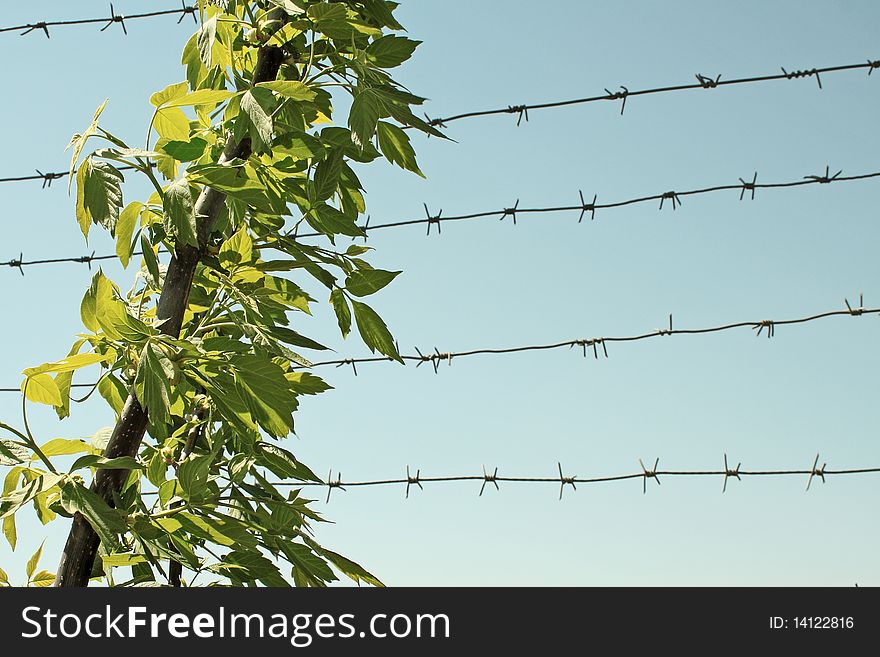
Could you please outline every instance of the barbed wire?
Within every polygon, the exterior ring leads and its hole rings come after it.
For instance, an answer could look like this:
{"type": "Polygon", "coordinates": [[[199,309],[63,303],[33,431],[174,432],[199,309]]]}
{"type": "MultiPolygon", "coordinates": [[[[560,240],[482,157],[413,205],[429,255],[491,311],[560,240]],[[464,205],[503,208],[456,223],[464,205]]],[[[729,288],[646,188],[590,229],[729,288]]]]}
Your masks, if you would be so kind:
{"type": "MultiPolygon", "coordinates": [[[[498,348],[482,348],[456,352],[442,352],[435,348],[433,352],[424,353],[416,346],[416,355],[400,355],[402,362],[416,362],[416,369],[425,363],[430,363],[437,375],[441,363],[446,362],[450,367],[453,360],[481,355],[506,355],[525,352],[536,352],[581,347],[584,359],[591,353],[597,361],[601,352],[605,359],[609,357],[608,344],[634,342],[675,335],[695,335],[725,332],[748,327],[755,331],[757,337],[764,335],[768,338],[775,337],[776,327],[808,323],[836,316],[860,317],[864,315],[880,314],[880,308],[865,308],[863,295],[859,294],[859,306],[854,307],[844,298],[845,309],[828,311],[797,318],[777,320],[768,319],[737,322],[701,328],[673,328],[673,314],[668,315],[668,327],[633,335],[608,337],[580,338],[554,343],[498,348]]],[[[336,367],[351,366],[356,377],[358,364],[399,361],[386,356],[360,357],[313,362],[308,365],[294,365],[294,370],[306,370],[319,367],[336,367]]],[[[94,388],[98,383],[73,384],[74,387],[94,388]]],[[[0,388],[0,392],[20,392],[20,388],[0,388]]]]}
{"type": "MultiPolygon", "coordinates": [[[[880,474],[880,467],[869,467],[845,469],[829,469],[826,461],[819,467],[820,454],[816,455],[810,467],[804,468],[744,470],[741,462],[732,468],[726,452],[723,456],[723,467],[697,470],[659,470],[660,458],[655,458],[652,466],[646,466],[642,459],[637,459],[641,470],[622,474],[583,477],[576,475],[566,475],[561,462],[557,462],[557,473],[553,475],[523,476],[500,475],[498,467],[488,470],[483,464],[481,473],[460,475],[422,476],[420,467],[414,475],[410,466],[406,466],[405,476],[373,480],[343,480],[341,473],[337,472],[335,477],[331,468],[325,481],[269,481],[270,485],[277,488],[327,487],[325,503],[329,503],[334,488],[345,492],[349,488],[404,486],[407,500],[414,486],[424,491],[423,484],[430,484],[462,482],[480,482],[479,496],[483,495],[486,489],[492,487],[501,492],[500,484],[559,484],[558,500],[562,500],[567,485],[575,492],[578,485],[598,484],[641,479],[643,494],[647,493],[649,479],[661,486],[661,477],[722,477],[722,493],[726,492],[729,480],[734,479],[740,482],[746,477],[781,477],[798,476],[807,478],[805,491],[809,491],[817,478],[826,484],[826,477],[880,474]]],[[[157,491],[148,491],[143,495],[157,495],[157,491]]]]}
{"type": "Polygon", "coordinates": [[[618,92],[605,88],[605,94],[579,98],[530,104],[516,104],[494,109],[465,112],[441,118],[432,118],[426,115],[426,119],[432,127],[446,127],[446,124],[459,120],[508,114],[515,114],[517,118],[516,126],[520,126],[524,120],[529,122],[529,112],[604,101],[621,101],[620,115],[623,115],[628,98],[640,96],[686,91],[699,89],[710,90],[726,86],[814,77],[820,90],[822,89],[821,75],[863,69],[867,69],[869,77],[875,69],[880,68],[880,60],[869,59],[865,62],[835,66],[815,67],[808,69],[790,71],[781,66],[781,73],[761,75],[724,80],[718,74],[713,78],[699,73],[695,74],[696,82],[669,86],[631,90],[621,84],[618,92]]]}
{"type": "MultiPolygon", "coordinates": [[[[618,208],[632,205],[659,201],[659,211],[667,204],[674,210],[681,206],[683,197],[711,194],[730,190],[739,191],[739,201],[744,200],[748,196],[753,201],[757,189],[779,189],[871,179],[880,177],[880,171],[844,176],[842,169],[831,175],[830,167],[826,166],[825,172],[817,175],[809,175],[795,181],[759,183],[756,171],[749,181],[742,178],[735,184],[724,184],[682,191],[670,191],[647,195],[642,195],[620,201],[598,202],[598,194],[594,194],[590,202],[586,201],[583,191],[579,191],[579,204],[542,207],[520,207],[518,198],[513,207],[454,215],[442,216],[442,209],[433,215],[424,203],[425,218],[382,223],[370,225],[369,218],[359,227],[365,234],[370,231],[416,225],[427,225],[426,235],[430,236],[432,226],[436,225],[439,236],[442,223],[493,217],[503,220],[509,216],[516,225],[518,215],[577,212],[579,224],[588,214],[593,221],[597,210],[618,208]]],[[[0,265],[18,269],[24,275],[23,267],[65,263],[87,264],[91,270],[91,263],[117,258],[115,254],[96,255],[94,251],[89,255],[25,260],[21,250],[18,257],[1,263],[0,265]]],[[[322,233],[310,232],[299,234],[294,230],[292,235],[297,238],[309,238],[320,237],[322,233]]],[[[273,248],[270,243],[256,243],[261,248],[273,248]]],[[[133,257],[142,255],[140,251],[132,253],[133,257]]]]}
{"type": "MultiPolygon", "coordinates": [[[[62,179],[70,175],[70,170],[44,173],[38,169],[35,169],[36,173],[22,176],[0,178],[0,183],[8,183],[38,180],[42,181],[41,189],[45,189],[50,188],[54,180],[62,179]]],[[[117,167],[119,171],[134,170],[139,167],[128,165],[117,167]]],[[[156,166],[153,162],[148,164],[152,167],[156,166]]]]}
{"type": "Polygon", "coordinates": [[[35,31],[40,31],[50,38],[49,28],[59,26],[74,26],[92,24],[104,24],[100,31],[105,31],[115,23],[119,24],[124,34],[128,34],[125,21],[142,19],[173,15],[179,15],[178,24],[182,22],[187,15],[191,15],[197,24],[196,13],[198,9],[197,5],[188,5],[182,0],[180,9],[159,10],[143,13],[123,15],[116,13],[112,2],[110,6],[110,16],[93,18],[47,21],[40,21],[16,26],[0,27],[0,33],[18,31],[23,36],[35,31]]]}

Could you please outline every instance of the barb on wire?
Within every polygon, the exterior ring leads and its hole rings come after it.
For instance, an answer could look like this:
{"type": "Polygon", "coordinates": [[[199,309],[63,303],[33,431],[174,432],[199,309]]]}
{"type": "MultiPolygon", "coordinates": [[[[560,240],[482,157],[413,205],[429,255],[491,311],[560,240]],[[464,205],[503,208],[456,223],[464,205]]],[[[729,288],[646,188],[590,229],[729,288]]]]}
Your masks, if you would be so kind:
{"type": "Polygon", "coordinates": [[[783,67],[780,67],[784,76],[788,79],[792,79],[804,77],[815,76],[816,78],[819,89],[822,89],[822,85],[820,75],[820,70],[815,68],[807,70],[800,70],[789,72],[783,67]]]}
{"type": "MultiPolygon", "coordinates": [[[[442,222],[471,220],[494,217],[502,219],[511,216],[516,224],[517,215],[530,214],[549,214],[563,212],[579,212],[578,224],[588,211],[593,221],[597,209],[613,209],[643,203],[660,201],[661,210],[665,200],[671,200],[674,209],[681,205],[681,197],[705,195],[732,190],[740,192],[740,201],[749,190],[753,201],[756,189],[778,189],[799,187],[807,185],[837,183],[880,178],[880,171],[844,176],[840,170],[832,176],[827,165],[825,174],[805,176],[795,181],[768,183],[757,183],[757,172],[750,183],[740,177],[738,184],[724,184],[690,190],[638,196],[623,200],[597,204],[598,195],[594,194],[593,202],[587,203],[581,191],[579,204],[571,205],[524,208],[519,206],[519,198],[514,207],[455,215],[442,216],[442,210],[435,215],[431,214],[426,203],[422,203],[426,213],[424,218],[370,225],[370,217],[359,227],[364,233],[364,240],[368,231],[426,224],[429,236],[433,224],[440,235],[442,222]]],[[[81,263],[86,262],[79,256],[31,260],[27,261],[14,259],[6,262],[0,262],[0,266],[20,267],[64,263],[81,263]]],[[[45,181],[47,176],[55,178],[67,176],[63,173],[0,179],[0,182],[40,179],[45,181]]],[[[91,261],[113,260],[117,255],[108,254],[91,256],[91,261]]],[[[316,232],[300,234],[292,233],[298,238],[313,238],[323,236],[316,232]]],[[[258,248],[275,248],[272,242],[257,243],[258,248]]],[[[135,252],[133,256],[141,256],[140,252],[135,252]]]]}
{"type": "Polygon", "coordinates": [[[830,167],[826,165],[825,175],[810,175],[805,177],[805,180],[810,180],[822,184],[826,184],[835,181],[842,174],[842,170],[840,170],[832,176],[830,174],[830,167]]]}
{"type": "Polygon", "coordinates": [[[586,213],[590,211],[590,219],[592,222],[595,218],[596,201],[598,196],[595,193],[591,203],[586,203],[582,192],[580,189],[579,192],[581,203],[581,209],[578,223],[581,223],[586,213]]]}
{"type": "Polygon", "coordinates": [[[817,469],[817,466],[819,458],[819,454],[817,454],[815,458],[814,462],[809,473],[809,476],[805,490],[809,491],[812,482],[814,477],[817,476],[821,479],[823,484],[825,483],[825,470],[828,463],[823,463],[822,467],[817,469]]]}
{"type": "Polygon", "coordinates": [[[727,455],[725,452],[724,457],[724,479],[722,493],[726,492],[727,485],[729,477],[734,477],[741,482],[740,473],[741,462],[737,464],[736,468],[732,470],[729,468],[727,455]]]}
{"type": "Polygon", "coordinates": [[[420,476],[420,470],[417,470],[415,477],[411,476],[409,467],[407,464],[406,469],[406,475],[407,481],[405,498],[408,499],[409,498],[410,488],[413,485],[417,485],[419,489],[424,490],[419,478],[420,476]]]}
{"type": "Polygon", "coordinates": [[[432,484],[462,482],[480,482],[478,496],[482,496],[487,483],[492,483],[500,493],[499,482],[522,484],[554,484],[560,486],[558,499],[562,499],[565,486],[570,485],[574,491],[577,485],[608,483],[638,479],[642,480],[643,494],[647,489],[647,479],[653,479],[660,485],[659,477],[720,477],[723,481],[722,493],[726,492],[727,481],[734,476],[740,482],[749,477],[777,477],[800,476],[819,477],[825,482],[827,477],[880,474],[880,467],[867,467],[831,470],[824,463],[822,468],[817,468],[818,456],[811,468],[743,470],[740,462],[734,470],[730,468],[725,454],[723,469],[688,470],[659,470],[659,458],[655,459],[654,466],[648,469],[639,458],[641,471],[589,477],[568,476],[563,473],[561,463],[557,463],[557,475],[507,476],[498,475],[497,467],[490,475],[483,466],[482,473],[444,476],[421,476],[419,469],[414,477],[407,466],[406,477],[374,480],[359,480],[343,481],[339,473],[334,480],[331,470],[326,482],[281,481],[270,483],[276,487],[295,487],[324,486],[328,488],[327,500],[329,503],[329,493],[335,488],[345,491],[350,488],[400,485],[405,487],[407,497],[412,486],[417,485],[424,491],[424,484],[432,484]]]}
{"type": "Polygon", "coordinates": [[[751,200],[753,201],[755,198],[755,192],[757,185],[757,178],[758,174],[756,170],[753,176],[752,182],[746,182],[743,178],[739,178],[739,180],[742,184],[742,190],[740,194],[739,200],[742,201],[746,192],[749,191],[751,192],[751,200]]]}
{"type": "MultiPolygon", "coordinates": [[[[828,318],[841,316],[850,317],[858,317],[880,314],[880,308],[866,308],[862,306],[855,309],[847,302],[845,309],[827,311],[803,317],[778,320],[743,321],[714,326],[697,328],[673,328],[672,317],[669,317],[669,327],[633,335],[585,339],[581,338],[554,343],[495,348],[480,348],[457,352],[440,352],[436,347],[434,353],[425,354],[416,347],[416,354],[399,356],[403,362],[416,362],[416,369],[424,362],[431,362],[437,374],[439,370],[439,362],[446,361],[451,364],[453,358],[462,358],[483,355],[506,355],[525,352],[540,352],[582,346],[586,357],[586,347],[592,347],[595,359],[598,359],[598,344],[602,345],[606,359],[608,355],[606,342],[634,342],[674,335],[696,335],[726,332],[743,328],[749,328],[756,331],[759,337],[765,328],[773,335],[776,327],[809,323],[828,318]]],[[[390,363],[399,361],[386,356],[360,357],[315,362],[309,365],[294,365],[295,370],[305,370],[317,367],[351,365],[356,376],[356,365],[364,363],[390,363]]],[[[0,388],[0,392],[20,392],[19,388],[0,388]]],[[[78,384],[88,388],[93,384],[78,384]]]]}
{"type": "Polygon", "coordinates": [[[822,88],[821,75],[831,74],[846,71],[867,69],[869,76],[874,69],[880,68],[880,60],[869,60],[865,62],[841,65],[819,67],[803,70],[789,71],[781,67],[782,73],[749,76],[722,80],[720,74],[713,79],[700,74],[696,74],[696,82],[635,90],[631,90],[621,84],[619,92],[604,88],[605,94],[557,101],[553,101],[524,105],[512,105],[487,110],[469,111],[441,118],[433,119],[435,125],[444,125],[451,122],[466,119],[513,113],[519,113],[521,119],[516,123],[519,125],[523,116],[528,120],[528,112],[596,102],[622,100],[620,114],[623,115],[628,97],[680,92],[696,89],[715,89],[725,86],[751,84],[808,77],[815,77],[820,89],[822,88]]]}
{"type": "Polygon", "coordinates": [[[647,486],[647,479],[653,479],[660,486],[660,482],[658,474],[659,457],[655,459],[654,466],[650,469],[646,468],[641,459],[637,459],[642,469],[643,487],[643,494],[646,494],[647,486]]]}
{"type": "MultiPolygon", "coordinates": [[[[52,181],[69,176],[69,171],[50,172],[44,173],[38,169],[35,169],[37,175],[31,175],[7,177],[0,178],[0,183],[24,182],[25,181],[38,180],[42,181],[42,189],[50,188],[52,181]]],[[[118,170],[134,170],[138,167],[128,165],[119,167],[118,170]]],[[[151,162],[151,166],[154,166],[151,162]]]]}
{"type": "Polygon", "coordinates": [[[489,475],[486,470],[485,465],[482,466],[483,474],[483,482],[481,486],[479,496],[482,496],[485,489],[487,483],[491,483],[495,486],[496,490],[501,491],[497,481],[498,475],[498,469],[499,468],[495,467],[493,474],[489,475]]]}
{"type": "Polygon", "coordinates": [[[41,31],[50,39],[49,27],[64,26],[75,26],[93,24],[103,24],[99,31],[103,32],[114,23],[119,23],[125,35],[128,34],[125,23],[127,21],[173,15],[179,15],[178,24],[189,14],[197,22],[196,13],[198,9],[197,5],[187,5],[181,1],[181,8],[177,9],[161,10],[136,14],[122,15],[116,14],[114,7],[110,3],[110,16],[91,18],[49,21],[40,21],[14,26],[0,27],[0,33],[17,31],[23,36],[37,30],[41,31]]]}

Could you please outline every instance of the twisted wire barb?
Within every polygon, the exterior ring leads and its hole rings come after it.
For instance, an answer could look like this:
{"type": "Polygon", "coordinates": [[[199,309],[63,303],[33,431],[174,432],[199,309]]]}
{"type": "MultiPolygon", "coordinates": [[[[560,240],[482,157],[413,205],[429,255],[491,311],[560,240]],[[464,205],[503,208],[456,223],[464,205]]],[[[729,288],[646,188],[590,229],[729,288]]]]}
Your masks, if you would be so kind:
{"type": "MultiPolygon", "coordinates": [[[[528,214],[549,214],[563,212],[577,212],[579,224],[588,213],[591,221],[595,220],[597,210],[619,208],[632,205],[659,201],[661,211],[666,200],[673,209],[681,207],[681,197],[713,194],[726,191],[740,191],[740,201],[749,192],[753,201],[757,189],[781,189],[820,184],[826,184],[866,180],[880,177],[880,171],[844,176],[841,169],[835,175],[830,175],[830,167],[826,166],[824,174],[805,176],[793,181],[758,183],[756,171],[750,182],[739,177],[739,183],[717,185],[684,191],[670,191],[648,195],[640,195],[628,199],[598,203],[598,195],[594,194],[591,202],[586,201],[583,191],[579,189],[579,204],[529,208],[519,207],[519,199],[512,207],[454,215],[443,216],[442,208],[434,215],[424,203],[425,217],[416,219],[374,224],[370,225],[369,219],[359,227],[366,233],[377,230],[415,225],[427,225],[427,236],[431,235],[431,227],[435,225],[440,236],[442,222],[470,220],[493,217],[503,219],[510,216],[516,225],[517,216],[528,214]]],[[[87,263],[116,259],[115,254],[24,260],[21,253],[19,257],[0,263],[0,265],[18,269],[23,274],[22,267],[64,263],[87,263]]],[[[25,179],[43,179],[45,184],[46,176],[64,177],[67,172],[59,174],[45,174],[26,178],[0,179],[0,182],[25,179]]],[[[297,234],[297,238],[314,238],[323,235],[316,232],[297,234]]],[[[272,242],[259,243],[255,245],[262,248],[274,248],[272,242]]],[[[132,256],[142,256],[141,251],[135,251],[132,256]]]]}
{"type": "MultiPolygon", "coordinates": [[[[670,314],[668,327],[634,335],[609,337],[581,338],[555,343],[499,348],[483,348],[457,352],[441,352],[437,349],[427,354],[415,347],[416,355],[400,355],[403,362],[414,361],[417,369],[422,363],[431,363],[435,373],[439,373],[439,364],[445,361],[451,366],[452,360],[481,355],[504,355],[525,352],[554,350],[581,346],[585,358],[590,347],[595,359],[599,359],[598,345],[602,346],[605,357],[608,358],[607,342],[634,342],[675,335],[695,335],[725,332],[743,328],[751,328],[759,337],[766,328],[769,337],[775,335],[775,327],[808,323],[827,318],[839,316],[859,317],[880,314],[880,308],[865,308],[861,294],[859,307],[854,307],[845,298],[845,309],[828,311],[793,319],[744,321],[699,328],[674,328],[670,314]]],[[[301,370],[329,366],[341,367],[347,365],[355,369],[357,364],[383,362],[387,363],[398,362],[387,355],[361,358],[349,358],[314,362],[310,365],[295,365],[292,369],[301,370]]],[[[0,392],[20,392],[20,388],[0,388],[0,392]]],[[[96,383],[86,384],[73,384],[74,387],[93,387],[96,383]]]]}

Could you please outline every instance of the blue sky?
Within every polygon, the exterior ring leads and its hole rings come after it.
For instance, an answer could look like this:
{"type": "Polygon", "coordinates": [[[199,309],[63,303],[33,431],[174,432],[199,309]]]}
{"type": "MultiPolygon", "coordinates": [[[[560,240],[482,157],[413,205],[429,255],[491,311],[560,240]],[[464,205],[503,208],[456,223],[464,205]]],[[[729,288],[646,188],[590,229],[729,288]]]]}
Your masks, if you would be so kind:
{"type": "MultiPolygon", "coordinates": [[[[724,451],[745,468],[809,468],[817,451],[830,469],[879,465],[876,316],[778,328],[773,340],[757,339],[748,331],[610,346],[610,359],[595,361],[567,351],[462,359],[439,370],[381,364],[320,372],[336,389],[302,404],[292,450],[318,472],[341,471],[345,479],[400,477],[408,465],[425,475],[478,474],[482,463],[506,475],[553,476],[560,460],[567,473],[588,476],[638,471],[638,457],[671,469],[719,468],[724,451]]],[[[738,202],[739,192],[687,198],[678,210],[641,205],[605,212],[579,225],[576,213],[448,224],[427,239],[421,226],[372,233],[375,265],[405,272],[373,301],[406,351],[413,346],[448,351],[635,333],[662,327],[671,311],[679,327],[805,315],[838,308],[864,291],[866,305],[880,305],[876,181],[758,192],[755,202],[738,202]]],[[[319,537],[329,546],[358,560],[390,585],[866,585],[879,582],[876,476],[835,478],[804,492],[804,478],[748,479],[721,492],[721,479],[667,478],[643,495],[640,480],[580,487],[557,501],[558,486],[509,484],[478,497],[479,483],[427,485],[404,499],[404,487],[352,489],[317,505],[335,524],[321,527],[319,537]]],[[[528,124],[508,115],[449,124],[450,141],[419,139],[415,143],[426,181],[383,164],[359,169],[373,222],[422,217],[422,202],[449,215],[520,204],[527,206],[575,204],[578,188],[607,200],[736,182],[757,170],[761,181],[787,181],[832,169],[854,174],[878,170],[880,76],[859,71],[806,79],[628,99],[624,116],[615,102],[531,112],[528,124]]],[[[430,116],[590,95],[624,84],[631,89],[692,82],[695,73],[728,78],[876,59],[880,6],[876,2],[638,2],[404,1],[398,13],[413,38],[425,41],[399,76],[413,91],[429,97],[430,116]]],[[[113,132],[139,144],[146,132],[149,93],[184,78],[178,57],[193,24],[160,17],[98,32],[97,27],[56,28],[51,36],[0,34],[5,73],[1,177],[66,168],[69,135],[87,125],[97,104],[110,97],[102,123],[113,132]]],[[[78,305],[91,274],[83,265],[0,270],[2,386],[17,385],[22,368],[65,355],[79,324],[78,305]]],[[[97,235],[84,246],[63,182],[41,191],[39,182],[3,185],[1,260],[112,252],[110,241],[97,235]]],[[[46,537],[44,566],[52,569],[68,528],[62,520],[47,528],[21,518],[17,552],[0,545],[0,566],[20,578],[25,560],[46,537]]],[[[101,402],[82,404],[61,424],[51,411],[32,410],[32,426],[41,438],[88,436],[114,419],[101,402]]],[[[34,2],[6,8],[3,24],[106,14],[104,1],[34,2]]],[[[366,353],[354,339],[340,340],[329,306],[301,327],[348,357],[366,353]]],[[[175,2],[116,1],[118,14],[176,6],[175,2]]],[[[16,395],[0,395],[0,418],[17,423],[21,415],[16,395]]],[[[125,287],[133,274],[111,264],[104,269],[125,287]]],[[[124,190],[130,200],[147,194],[135,180],[124,190]]]]}

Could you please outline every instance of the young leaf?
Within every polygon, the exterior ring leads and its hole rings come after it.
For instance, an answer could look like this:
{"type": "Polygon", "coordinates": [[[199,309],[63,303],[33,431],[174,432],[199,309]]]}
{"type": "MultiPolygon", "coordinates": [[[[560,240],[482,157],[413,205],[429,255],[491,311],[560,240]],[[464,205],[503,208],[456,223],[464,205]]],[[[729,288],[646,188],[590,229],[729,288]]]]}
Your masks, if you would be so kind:
{"type": "Polygon", "coordinates": [[[219,251],[219,258],[221,262],[228,265],[245,264],[251,262],[253,255],[253,243],[246,228],[243,224],[233,235],[224,242],[219,251]]]}
{"type": "Polygon", "coordinates": [[[195,138],[187,142],[185,141],[168,141],[161,145],[161,150],[181,162],[187,162],[195,160],[202,156],[207,146],[207,142],[199,138],[195,138]]]}
{"type": "Polygon", "coordinates": [[[132,247],[132,240],[136,223],[144,206],[142,202],[134,201],[126,206],[120,214],[116,227],[116,247],[115,251],[123,266],[127,268],[129,262],[131,257],[132,247]]]}
{"type": "Polygon", "coordinates": [[[367,60],[376,66],[383,68],[392,68],[398,66],[410,58],[415,50],[422,42],[392,35],[387,35],[374,40],[366,49],[367,60]]]}
{"type": "Polygon", "coordinates": [[[362,147],[369,143],[376,131],[378,121],[382,112],[383,105],[378,95],[371,89],[359,90],[352,103],[348,123],[352,133],[353,140],[362,147]]]}
{"type": "Polygon", "coordinates": [[[173,182],[165,189],[164,208],[165,229],[168,234],[173,235],[177,238],[178,243],[198,246],[197,229],[193,201],[188,181],[184,177],[173,182]]]}
{"type": "Polygon", "coordinates": [[[415,152],[410,143],[409,137],[402,129],[388,122],[380,121],[377,127],[379,148],[388,161],[405,169],[413,172],[424,178],[425,177],[419,168],[416,159],[415,152]]]}
{"type": "Polygon", "coordinates": [[[293,80],[275,80],[277,81],[261,82],[256,86],[268,89],[283,97],[298,101],[312,101],[315,97],[315,92],[308,87],[305,83],[293,80]]]}
{"type": "Polygon", "coordinates": [[[102,161],[94,161],[88,169],[85,178],[83,203],[93,221],[101,225],[112,233],[115,229],[122,203],[122,191],[121,184],[123,177],[121,173],[109,163],[102,161]]]}
{"type": "Polygon", "coordinates": [[[333,306],[341,333],[344,339],[349,334],[351,326],[351,312],[349,308],[347,300],[342,290],[337,288],[332,291],[330,295],[330,300],[333,306]]]}
{"type": "Polygon", "coordinates": [[[174,377],[174,369],[173,365],[158,345],[152,342],[148,342],[143,349],[135,380],[135,391],[139,402],[148,412],[151,422],[157,425],[163,425],[169,423],[170,393],[169,383],[174,377]]]}
{"type": "Polygon", "coordinates": [[[290,392],[288,384],[281,367],[264,357],[248,354],[234,356],[231,360],[235,375],[235,382],[240,395],[244,399],[254,418],[270,435],[277,437],[287,435],[293,426],[292,412],[298,407],[296,397],[290,392]]]}
{"type": "Polygon", "coordinates": [[[43,541],[39,547],[35,552],[30,558],[27,563],[26,568],[26,574],[29,581],[34,573],[39,562],[45,541],[43,541]]]}
{"type": "Polygon", "coordinates": [[[392,336],[384,322],[375,311],[366,304],[352,300],[355,318],[359,332],[364,342],[372,352],[377,351],[402,363],[401,359],[396,347],[392,336]]]}
{"type": "Polygon", "coordinates": [[[61,504],[66,511],[72,514],[78,512],[88,521],[100,538],[102,545],[109,550],[119,550],[119,545],[118,535],[127,532],[127,525],[118,511],[108,506],[106,502],[98,495],[73,479],[69,479],[61,488],[61,504]]]}
{"type": "MultiPolygon", "coordinates": [[[[272,142],[273,126],[272,119],[259,101],[266,98],[257,93],[258,89],[251,89],[242,96],[240,104],[242,112],[238,118],[246,117],[248,124],[248,131],[254,141],[258,140],[262,144],[268,144],[272,142]]],[[[267,90],[263,93],[269,93],[267,90]]]]}
{"type": "Polygon", "coordinates": [[[372,294],[385,287],[397,276],[402,272],[399,271],[395,272],[391,272],[378,269],[371,269],[367,270],[358,270],[351,273],[346,280],[346,288],[350,294],[360,297],[364,297],[372,294]]]}
{"type": "Polygon", "coordinates": [[[17,543],[17,532],[15,518],[14,514],[3,518],[2,524],[2,530],[7,541],[13,551],[15,550],[17,543]]]}
{"type": "Polygon", "coordinates": [[[90,126],[81,134],[75,134],[68,145],[68,148],[73,147],[73,151],[69,170],[68,181],[68,193],[70,192],[70,188],[74,175],[76,164],[88,138],[97,134],[98,120],[105,108],[109,99],[107,99],[97,108],[90,126]]]}
{"type": "Polygon", "coordinates": [[[22,383],[22,390],[26,398],[32,402],[54,406],[60,406],[62,403],[61,393],[54,379],[48,373],[42,373],[27,377],[22,383]]]}
{"type": "Polygon", "coordinates": [[[214,15],[203,22],[198,32],[197,42],[200,58],[205,67],[211,68],[212,62],[212,52],[217,30],[217,16],[214,15]]]}

